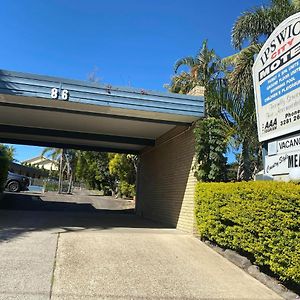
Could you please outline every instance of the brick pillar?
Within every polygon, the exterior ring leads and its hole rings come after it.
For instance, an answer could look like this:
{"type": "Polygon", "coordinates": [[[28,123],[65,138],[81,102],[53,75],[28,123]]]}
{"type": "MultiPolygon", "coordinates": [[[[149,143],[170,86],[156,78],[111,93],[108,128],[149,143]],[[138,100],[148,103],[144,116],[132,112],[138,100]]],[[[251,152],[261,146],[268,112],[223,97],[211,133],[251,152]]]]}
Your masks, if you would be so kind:
{"type": "Polygon", "coordinates": [[[170,225],[183,231],[193,233],[194,227],[194,195],[196,180],[192,169],[195,155],[194,146],[194,137],[192,128],[186,128],[178,127],[158,140],[155,147],[147,150],[141,154],[138,180],[137,213],[147,218],[152,219],[170,225]]]}
{"type": "MultiPolygon", "coordinates": [[[[193,127],[181,127],[175,128],[157,140],[155,147],[147,149],[141,154],[138,178],[137,203],[137,213],[147,218],[155,220],[172,226],[183,231],[191,233],[195,233],[194,198],[195,188],[197,181],[194,175],[193,167],[195,159],[195,143],[193,131],[193,127]]],[[[198,96],[204,96],[204,87],[197,86],[188,94],[198,96]]]]}

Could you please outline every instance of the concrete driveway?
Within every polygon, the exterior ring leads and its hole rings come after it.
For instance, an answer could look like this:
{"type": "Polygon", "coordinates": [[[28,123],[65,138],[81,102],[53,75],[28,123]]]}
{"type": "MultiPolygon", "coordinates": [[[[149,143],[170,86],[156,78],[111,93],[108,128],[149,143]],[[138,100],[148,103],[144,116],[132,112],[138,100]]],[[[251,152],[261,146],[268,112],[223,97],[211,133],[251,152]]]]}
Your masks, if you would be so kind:
{"type": "Polygon", "coordinates": [[[0,210],[0,299],[61,299],[191,299],[281,299],[280,297],[221,256],[193,237],[169,228],[164,228],[159,225],[128,214],[108,214],[80,212],[26,211],[0,210]]]}

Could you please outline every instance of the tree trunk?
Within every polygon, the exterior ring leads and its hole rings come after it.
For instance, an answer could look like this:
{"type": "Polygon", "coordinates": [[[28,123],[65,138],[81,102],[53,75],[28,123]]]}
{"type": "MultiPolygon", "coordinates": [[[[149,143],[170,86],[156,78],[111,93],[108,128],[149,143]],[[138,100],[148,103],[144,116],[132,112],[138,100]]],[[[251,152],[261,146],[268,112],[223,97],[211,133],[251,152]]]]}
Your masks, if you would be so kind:
{"type": "Polygon", "coordinates": [[[251,165],[249,151],[249,144],[247,140],[248,139],[244,139],[242,143],[242,151],[240,155],[240,159],[237,176],[237,180],[242,181],[247,181],[251,179],[251,165]]]}
{"type": "Polygon", "coordinates": [[[242,180],[243,176],[243,161],[241,153],[239,156],[239,162],[237,172],[237,178],[236,176],[237,181],[242,181],[243,179],[242,180]]]}
{"type": "Polygon", "coordinates": [[[262,160],[262,150],[263,152],[262,146],[263,145],[259,144],[257,149],[256,152],[256,158],[254,166],[252,173],[252,178],[254,178],[257,173],[262,169],[263,169],[262,160]]]}
{"type": "Polygon", "coordinates": [[[71,170],[70,175],[68,187],[68,189],[67,193],[70,194],[71,194],[72,190],[73,180],[73,173],[71,170]]]}
{"type": "Polygon", "coordinates": [[[64,149],[62,149],[61,157],[60,160],[59,175],[58,191],[59,194],[62,193],[62,185],[63,169],[63,161],[64,153],[64,149]]]}
{"type": "Polygon", "coordinates": [[[243,151],[242,151],[244,162],[244,180],[246,180],[247,181],[251,179],[251,174],[252,176],[251,169],[251,165],[249,149],[249,144],[247,140],[244,140],[243,147],[243,151]]]}

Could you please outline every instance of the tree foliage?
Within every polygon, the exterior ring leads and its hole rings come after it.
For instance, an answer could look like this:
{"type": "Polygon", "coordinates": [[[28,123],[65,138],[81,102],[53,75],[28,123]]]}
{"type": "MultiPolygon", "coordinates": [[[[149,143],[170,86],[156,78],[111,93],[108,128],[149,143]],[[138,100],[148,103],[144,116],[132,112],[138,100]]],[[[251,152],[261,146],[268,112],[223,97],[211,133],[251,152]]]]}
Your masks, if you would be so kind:
{"type": "MultiPolygon", "coordinates": [[[[223,110],[223,118],[224,126],[226,125],[230,127],[230,133],[231,137],[229,140],[229,144],[232,149],[236,149],[239,153],[237,156],[239,166],[237,170],[236,180],[250,180],[254,175],[262,166],[261,154],[262,148],[258,141],[257,133],[255,105],[253,90],[249,89],[249,94],[244,89],[242,94],[234,92],[229,81],[230,74],[224,78],[220,78],[213,90],[223,110]]],[[[239,86],[234,88],[239,89],[239,86]]]]}
{"type": "Polygon", "coordinates": [[[209,49],[207,40],[204,40],[199,51],[195,57],[186,57],[181,59],[176,62],[174,68],[176,73],[181,66],[188,66],[190,73],[181,73],[177,78],[184,77],[186,81],[175,81],[173,76],[169,90],[172,92],[188,92],[196,86],[203,86],[205,89],[205,110],[208,118],[203,120],[198,121],[194,131],[195,136],[197,161],[194,167],[196,177],[201,181],[220,181],[226,179],[226,159],[224,155],[227,149],[228,137],[227,126],[224,126],[222,110],[219,99],[219,94],[217,98],[214,92],[215,85],[219,78],[222,71],[222,67],[220,59],[213,49],[209,49]],[[181,83],[185,84],[182,89],[178,88],[181,83]],[[191,82],[188,84],[188,79],[191,82]]]}
{"type": "Polygon", "coordinates": [[[229,134],[229,130],[219,118],[210,117],[203,120],[197,122],[197,124],[194,130],[195,135],[196,149],[196,156],[197,160],[195,168],[195,174],[196,178],[200,181],[204,181],[208,182],[213,181],[226,181],[226,162],[227,160],[224,154],[226,152],[229,134]]]}
{"type": "Polygon", "coordinates": [[[138,159],[136,155],[116,154],[109,154],[110,161],[109,162],[109,168],[110,174],[116,177],[118,182],[118,187],[120,195],[124,195],[127,197],[133,197],[135,194],[136,175],[137,171],[137,167],[138,159]]]}
{"type": "MultiPolygon", "coordinates": [[[[42,152],[41,156],[45,155],[49,157],[53,160],[58,162],[59,160],[59,186],[58,191],[59,193],[63,192],[62,187],[62,180],[67,179],[69,183],[68,184],[67,193],[71,194],[74,180],[74,171],[76,166],[77,158],[77,151],[72,149],[62,149],[58,148],[46,147],[42,152]]],[[[50,175],[53,175],[53,171],[52,174],[50,175]]]]}
{"type": "Polygon", "coordinates": [[[258,7],[245,12],[238,18],[233,27],[232,34],[232,42],[234,47],[240,50],[240,52],[223,60],[227,66],[226,73],[228,97],[225,107],[234,120],[233,124],[236,129],[234,142],[237,148],[241,148],[241,152],[238,157],[239,161],[239,165],[237,177],[238,180],[250,180],[262,165],[262,161],[261,157],[262,149],[258,141],[256,123],[254,92],[252,73],[255,55],[258,54],[262,46],[262,42],[267,39],[277,26],[288,17],[300,11],[300,0],[272,0],[269,6],[258,7]],[[245,48],[242,47],[246,44],[245,48]]]}
{"type": "Polygon", "coordinates": [[[206,115],[218,117],[220,113],[219,107],[216,106],[214,99],[210,97],[210,92],[211,86],[219,76],[221,71],[221,61],[219,56],[215,53],[214,49],[210,49],[208,46],[208,41],[204,40],[198,53],[193,57],[191,56],[180,59],[175,63],[174,68],[176,74],[181,67],[188,67],[189,71],[187,72],[182,72],[172,77],[170,85],[166,86],[170,92],[186,94],[191,91],[194,87],[199,86],[203,86],[205,89],[204,93],[206,101],[205,106],[206,115]]]}
{"type": "MultiPolygon", "coordinates": [[[[135,196],[135,185],[137,169],[138,159],[136,155],[115,154],[103,152],[87,151],[83,151],[68,149],[45,148],[41,155],[47,154],[46,155],[56,161],[61,161],[60,182],[66,178],[69,182],[67,193],[71,193],[71,189],[74,181],[84,182],[88,188],[103,191],[105,195],[113,195],[118,190],[121,195],[128,196],[135,196]]],[[[60,187],[59,189],[60,193],[62,191],[60,187]]]]}
{"type": "Polygon", "coordinates": [[[182,94],[186,94],[190,91],[196,86],[197,82],[189,73],[185,72],[181,72],[180,74],[177,74],[171,77],[171,83],[163,86],[168,89],[170,92],[182,94]]]}
{"type": "Polygon", "coordinates": [[[11,145],[9,146],[7,145],[3,146],[5,145],[1,145],[1,148],[4,149],[8,157],[11,162],[15,161],[15,157],[16,151],[15,147],[11,145]]]}
{"type": "Polygon", "coordinates": [[[8,173],[9,163],[12,159],[11,153],[9,148],[6,146],[2,144],[0,144],[0,192],[2,192],[4,188],[7,178],[8,173]]]}
{"type": "MultiPolygon", "coordinates": [[[[189,56],[177,61],[174,68],[176,73],[181,66],[187,66],[189,70],[173,77],[168,89],[172,92],[181,93],[187,93],[198,84],[205,87],[206,116],[217,118],[230,128],[231,137],[228,144],[232,148],[237,150],[238,156],[237,180],[250,180],[262,166],[262,147],[258,141],[257,132],[254,93],[252,71],[255,55],[260,51],[262,44],[279,24],[288,17],[300,11],[300,0],[272,0],[268,6],[257,7],[243,13],[234,24],[232,31],[232,44],[239,52],[222,60],[218,57],[213,49],[208,49],[207,40],[203,42],[201,49],[195,57],[189,56]]],[[[199,166],[199,174],[203,173],[208,168],[200,169],[210,163],[205,163],[209,156],[203,154],[202,159],[197,159],[202,162],[199,166]]],[[[203,133],[199,121],[195,132],[197,141],[202,139],[196,134],[203,133]]],[[[209,180],[207,174],[199,177],[209,180]]],[[[204,123],[202,127],[204,128],[208,125],[204,123]]]]}
{"type": "Polygon", "coordinates": [[[90,188],[95,189],[102,190],[105,195],[111,194],[115,189],[116,185],[116,177],[109,172],[109,154],[104,152],[82,151],[78,151],[78,158],[76,170],[76,175],[77,179],[84,181],[90,188]]]}
{"type": "Polygon", "coordinates": [[[174,66],[175,74],[181,66],[185,66],[189,67],[189,71],[190,75],[194,80],[197,85],[206,86],[212,81],[218,77],[219,66],[220,60],[213,49],[208,49],[208,41],[204,40],[201,47],[199,51],[194,58],[190,56],[179,59],[174,66]]]}
{"type": "Polygon", "coordinates": [[[280,23],[290,16],[300,11],[300,0],[271,0],[269,6],[265,6],[257,7],[242,13],[242,15],[238,18],[234,24],[232,31],[232,43],[235,48],[241,50],[246,41],[250,45],[266,39],[274,30],[280,23]]]}

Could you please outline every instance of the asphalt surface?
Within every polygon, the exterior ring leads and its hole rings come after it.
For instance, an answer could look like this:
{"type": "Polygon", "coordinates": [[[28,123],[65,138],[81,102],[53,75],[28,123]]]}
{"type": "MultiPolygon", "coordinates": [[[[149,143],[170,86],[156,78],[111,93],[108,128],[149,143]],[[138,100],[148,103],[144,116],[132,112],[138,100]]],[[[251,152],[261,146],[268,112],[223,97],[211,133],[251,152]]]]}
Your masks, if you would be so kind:
{"type": "Polygon", "coordinates": [[[131,200],[117,199],[113,197],[97,195],[90,191],[82,190],[72,195],[64,194],[57,194],[56,192],[38,193],[23,192],[21,193],[5,193],[3,198],[0,202],[0,209],[11,210],[49,211],[83,212],[101,213],[110,212],[108,213],[114,212],[118,213],[125,212],[134,212],[135,203],[131,200]]]}
{"type": "MultiPolygon", "coordinates": [[[[116,210],[111,215],[105,210],[81,211],[77,209],[72,211],[49,209],[23,210],[11,207],[0,210],[0,299],[109,299],[282,299],[273,292],[195,238],[170,228],[139,218],[128,212],[121,214],[116,210]]],[[[77,197],[76,202],[80,202],[77,197]]]]}

